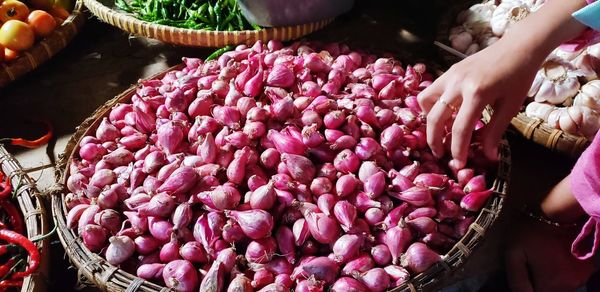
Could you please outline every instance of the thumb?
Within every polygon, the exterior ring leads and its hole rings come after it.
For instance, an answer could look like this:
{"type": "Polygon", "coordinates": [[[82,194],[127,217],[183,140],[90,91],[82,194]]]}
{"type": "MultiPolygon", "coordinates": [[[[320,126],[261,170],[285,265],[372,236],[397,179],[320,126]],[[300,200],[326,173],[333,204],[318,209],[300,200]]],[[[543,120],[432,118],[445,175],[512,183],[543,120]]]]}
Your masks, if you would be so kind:
{"type": "Polygon", "coordinates": [[[496,161],[498,158],[498,145],[504,133],[508,127],[513,117],[519,109],[513,110],[510,105],[507,105],[506,103],[498,102],[494,110],[494,113],[489,123],[485,126],[483,140],[483,146],[484,152],[488,159],[496,161]]]}

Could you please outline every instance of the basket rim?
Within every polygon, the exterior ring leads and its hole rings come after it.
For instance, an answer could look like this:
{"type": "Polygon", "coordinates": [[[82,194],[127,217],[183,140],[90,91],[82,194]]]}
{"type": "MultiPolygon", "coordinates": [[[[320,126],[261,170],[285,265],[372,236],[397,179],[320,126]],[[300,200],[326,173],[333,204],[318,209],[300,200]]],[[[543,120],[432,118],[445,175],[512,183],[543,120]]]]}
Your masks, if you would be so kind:
{"type": "Polygon", "coordinates": [[[591,141],[582,135],[575,135],[552,127],[541,119],[528,116],[525,112],[520,112],[511,120],[511,124],[515,130],[525,138],[531,140],[537,144],[558,152],[566,154],[572,157],[578,157],[586,148],[591,142],[591,141]],[[564,141],[568,143],[571,149],[559,149],[558,145],[560,141],[564,141]],[[546,139],[537,138],[536,134],[537,132],[550,133],[546,139]]]}
{"type": "MultiPolygon", "coordinates": [[[[47,213],[42,196],[37,187],[36,183],[27,173],[16,158],[10,153],[6,149],[1,143],[0,146],[0,170],[10,177],[13,186],[19,186],[19,182],[24,182],[16,191],[17,194],[16,201],[20,210],[23,215],[27,230],[27,238],[35,238],[47,234],[49,230],[47,217],[47,213]]],[[[49,238],[45,238],[34,243],[41,251],[41,256],[40,265],[37,272],[25,278],[21,290],[23,292],[45,291],[47,285],[39,283],[42,281],[47,281],[49,257],[49,238]]]]}
{"type": "Polygon", "coordinates": [[[36,42],[33,47],[21,53],[21,55],[14,60],[0,63],[0,70],[3,74],[0,75],[0,87],[3,87],[16,80],[27,73],[32,71],[51,58],[67,46],[79,31],[85,21],[85,16],[83,12],[83,0],[76,0],[73,9],[65,21],[48,36],[36,42]]]}
{"type": "MultiPolygon", "coordinates": [[[[165,288],[137,277],[109,264],[102,258],[87,249],[73,230],[66,227],[65,218],[67,210],[63,199],[67,191],[64,187],[69,176],[69,166],[76,152],[77,146],[83,137],[100,122],[101,118],[107,114],[115,103],[129,101],[142,81],[159,78],[171,71],[183,68],[183,63],[140,81],[101,106],[77,128],[77,130],[69,140],[64,152],[57,163],[55,178],[62,189],[52,196],[52,209],[53,217],[57,225],[59,237],[71,261],[80,269],[80,273],[86,276],[88,283],[111,290],[124,290],[133,282],[138,285],[141,291],[159,291],[165,288]],[[118,276],[122,282],[116,283],[110,282],[118,276]]],[[[426,271],[411,278],[407,283],[391,289],[390,291],[414,291],[439,284],[439,276],[456,270],[460,266],[465,263],[467,258],[479,244],[486,232],[493,224],[501,213],[508,187],[511,155],[507,139],[503,139],[500,144],[501,159],[499,160],[498,167],[492,186],[493,194],[466,233],[443,258],[443,260],[426,271]]]]}
{"type": "Polygon", "coordinates": [[[334,18],[298,25],[281,27],[270,27],[257,30],[225,31],[218,31],[199,29],[182,28],[160,24],[153,23],[139,19],[129,13],[114,9],[97,0],[83,0],[84,4],[94,16],[111,25],[132,34],[155,39],[168,43],[179,45],[198,47],[222,47],[226,45],[248,44],[253,43],[258,40],[266,41],[272,39],[284,41],[295,39],[313,32],[323,27],[332,22],[334,18]]]}

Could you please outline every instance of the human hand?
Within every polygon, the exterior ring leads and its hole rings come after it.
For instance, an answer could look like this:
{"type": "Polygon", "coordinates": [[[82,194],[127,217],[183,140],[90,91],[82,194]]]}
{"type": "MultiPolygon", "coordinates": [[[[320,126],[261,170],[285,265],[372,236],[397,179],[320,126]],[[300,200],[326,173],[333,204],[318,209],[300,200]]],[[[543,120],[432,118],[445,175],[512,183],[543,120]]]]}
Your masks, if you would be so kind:
{"type": "Polygon", "coordinates": [[[591,259],[583,261],[577,259],[571,253],[571,245],[577,234],[578,228],[555,227],[544,223],[529,221],[522,225],[510,237],[506,258],[506,271],[510,288],[514,292],[535,291],[572,291],[584,285],[595,269],[591,259]]]}
{"type": "Polygon", "coordinates": [[[545,56],[532,57],[532,49],[527,48],[523,42],[517,42],[506,37],[487,48],[454,65],[431,85],[419,94],[418,99],[420,106],[427,115],[427,140],[435,156],[440,157],[444,155],[444,149],[443,140],[446,133],[445,128],[451,124],[451,153],[454,159],[450,163],[451,169],[460,169],[465,166],[474,126],[486,105],[490,105],[494,109],[494,113],[489,124],[484,127],[480,137],[485,155],[490,159],[496,160],[498,143],[513,116],[517,113],[524,100],[538,68],[545,56]],[[452,121],[453,111],[457,111],[456,116],[452,121]]]}
{"type": "Polygon", "coordinates": [[[439,157],[444,154],[443,140],[447,123],[451,126],[451,150],[453,158],[449,165],[454,171],[465,166],[473,128],[485,106],[490,105],[494,110],[493,117],[481,134],[485,155],[491,159],[497,159],[497,145],[504,131],[512,118],[518,111],[534,78],[536,72],[547,55],[559,44],[576,36],[586,27],[570,15],[586,4],[585,0],[573,0],[571,1],[549,1],[541,8],[516,24],[496,43],[456,64],[417,97],[420,105],[427,116],[427,140],[434,154],[439,157]],[[454,121],[452,121],[453,111],[458,111],[454,121]]]}

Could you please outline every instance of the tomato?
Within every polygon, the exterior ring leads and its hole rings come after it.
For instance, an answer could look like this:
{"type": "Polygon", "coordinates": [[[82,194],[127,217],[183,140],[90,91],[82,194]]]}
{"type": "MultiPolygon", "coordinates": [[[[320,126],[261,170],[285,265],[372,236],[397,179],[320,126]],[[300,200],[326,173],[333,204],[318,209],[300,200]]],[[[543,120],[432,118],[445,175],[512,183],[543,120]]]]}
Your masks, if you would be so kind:
{"type": "Polygon", "coordinates": [[[33,29],[27,23],[17,20],[9,20],[0,27],[0,44],[7,48],[11,50],[20,51],[26,50],[32,47],[35,40],[35,35],[33,29]]]}
{"type": "Polygon", "coordinates": [[[13,50],[7,49],[9,48],[4,48],[3,53],[5,57],[4,56],[5,61],[11,61],[17,58],[18,56],[18,52],[13,50]]]}
{"type": "Polygon", "coordinates": [[[27,19],[28,24],[31,26],[37,36],[43,37],[47,36],[53,32],[57,25],[56,21],[52,15],[42,10],[33,10],[29,15],[27,19]]]}
{"type": "Polygon", "coordinates": [[[55,6],[48,12],[55,17],[62,19],[63,21],[67,19],[68,18],[70,14],[67,10],[63,8],[58,6],[55,6]]]}
{"type": "Polygon", "coordinates": [[[6,22],[10,20],[18,20],[25,21],[29,13],[28,7],[23,3],[19,1],[15,0],[4,0],[0,5],[0,22],[6,22]]]}
{"type": "Polygon", "coordinates": [[[5,49],[4,47],[0,45],[0,62],[5,60],[5,49]]]}

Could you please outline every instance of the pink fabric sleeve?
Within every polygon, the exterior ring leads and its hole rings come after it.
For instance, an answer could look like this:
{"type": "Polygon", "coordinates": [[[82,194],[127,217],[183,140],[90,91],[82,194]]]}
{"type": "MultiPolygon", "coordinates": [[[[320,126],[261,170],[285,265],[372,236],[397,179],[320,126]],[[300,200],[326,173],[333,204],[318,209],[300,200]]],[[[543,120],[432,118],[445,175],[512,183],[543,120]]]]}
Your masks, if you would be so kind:
{"type": "Polygon", "coordinates": [[[600,135],[596,135],[590,146],[584,152],[578,160],[571,173],[570,178],[571,191],[583,209],[590,217],[573,243],[571,249],[572,254],[579,259],[587,259],[593,256],[596,252],[600,243],[600,135]]]}

